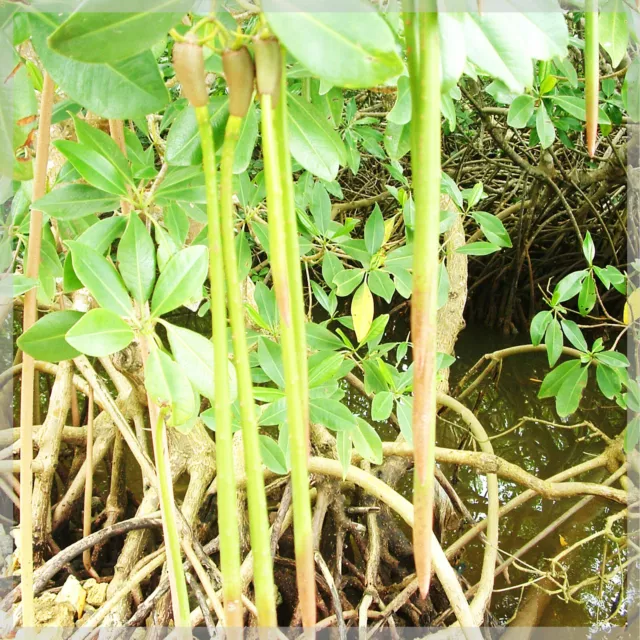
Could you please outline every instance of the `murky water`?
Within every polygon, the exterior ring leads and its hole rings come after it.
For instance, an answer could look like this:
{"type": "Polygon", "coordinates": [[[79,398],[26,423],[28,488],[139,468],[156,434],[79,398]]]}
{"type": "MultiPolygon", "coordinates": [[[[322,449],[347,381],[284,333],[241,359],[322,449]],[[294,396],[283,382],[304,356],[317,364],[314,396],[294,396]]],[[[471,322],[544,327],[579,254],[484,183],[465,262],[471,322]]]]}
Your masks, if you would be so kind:
{"type": "MultiPolygon", "coordinates": [[[[566,420],[558,419],[552,399],[537,399],[540,382],[549,370],[545,354],[532,354],[506,359],[497,384],[487,383],[465,403],[472,408],[477,401],[476,414],[490,435],[496,454],[519,465],[541,478],[546,478],[602,452],[604,444],[599,437],[589,437],[591,432],[587,426],[571,429],[566,427],[588,421],[610,437],[620,434],[626,423],[626,413],[599,393],[593,372],[578,412],[566,420]],[[526,422],[508,433],[524,416],[551,422],[566,428],[553,427],[539,422],[526,422]]],[[[540,626],[584,626],[607,620],[615,610],[621,595],[621,579],[615,579],[609,584],[593,588],[575,596],[579,603],[563,601],[560,597],[553,598],[539,622],[540,626]]],[[[601,530],[607,516],[620,510],[620,505],[595,498],[589,505],[523,557],[524,562],[546,570],[550,566],[545,560],[590,534],[601,530]]],[[[515,510],[500,522],[500,546],[506,553],[514,552],[579,500],[573,499],[554,501],[535,499],[515,510]]],[[[452,381],[456,382],[484,353],[527,341],[525,336],[518,340],[482,328],[467,328],[460,336],[456,347],[458,359],[452,370],[452,381]]],[[[573,585],[601,571],[604,539],[600,538],[567,558],[568,582],[573,585]]],[[[485,512],[486,494],[484,479],[468,469],[461,468],[456,489],[472,511],[485,512]]],[[[503,623],[510,618],[521,597],[521,589],[513,588],[496,594],[493,600],[493,613],[503,623]]],[[[500,481],[500,498],[502,504],[522,491],[515,483],[500,481]]],[[[468,579],[474,584],[479,574],[478,545],[470,551],[468,565],[478,569],[468,579]]],[[[512,587],[527,582],[531,575],[513,568],[510,572],[512,587]]],[[[502,590],[510,588],[502,576],[497,580],[496,589],[502,590]]],[[[595,472],[592,476],[579,479],[597,481],[603,478],[603,473],[595,472]]],[[[616,551],[610,545],[607,556],[611,559],[616,551]]],[[[620,617],[614,616],[612,623],[620,623],[620,617]]],[[[610,559],[607,563],[608,571],[614,566],[610,559]]]]}
{"type": "MultiPolygon", "coordinates": [[[[495,453],[541,478],[546,478],[602,452],[604,445],[599,437],[591,437],[587,425],[573,429],[569,426],[588,421],[612,438],[624,428],[626,414],[599,392],[593,374],[577,413],[564,421],[557,417],[553,400],[538,400],[537,393],[541,381],[549,370],[545,354],[532,354],[505,359],[498,381],[486,380],[480,388],[464,401],[473,410],[491,437],[495,453]],[[525,416],[539,421],[526,421],[514,429],[525,416]],[[540,421],[554,422],[558,427],[547,425],[540,421]]],[[[619,613],[611,617],[625,593],[621,591],[622,580],[618,577],[606,585],[598,585],[573,596],[579,602],[566,602],[557,596],[552,599],[539,622],[539,626],[606,626],[605,619],[614,625],[623,623],[619,613]]],[[[523,563],[546,570],[550,567],[547,560],[581,539],[602,529],[607,516],[620,510],[620,506],[600,499],[596,499],[522,558],[523,563]]],[[[555,501],[534,499],[508,514],[500,523],[500,547],[505,556],[516,551],[579,500],[573,499],[555,501]]],[[[482,327],[469,327],[461,333],[456,346],[457,360],[451,370],[451,389],[483,354],[526,342],[528,337],[510,338],[482,327]]],[[[486,511],[487,491],[484,477],[465,467],[451,468],[444,466],[443,470],[475,518],[483,518],[486,511]]],[[[509,585],[501,575],[496,582],[491,611],[499,623],[506,624],[517,609],[522,595],[522,586],[534,576],[511,566],[509,585]]],[[[566,559],[568,583],[572,585],[601,572],[604,538],[599,538],[566,559]]],[[[438,425],[438,445],[450,447],[471,447],[465,427],[450,414],[438,425]]],[[[467,548],[457,562],[459,572],[471,585],[479,579],[483,547],[477,542],[467,548]]],[[[523,490],[514,483],[500,480],[500,499],[502,505],[523,490]]],[[[368,412],[367,401],[357,397],[350,397],[351,408],[365,416],[368,412]]],[[[384,440],[394,440],[396,431],[388,425],[380,425],[380,432],[384,440]]],[[[615,567],[616,549],[610,545],[607,551],[607,571],[615,567]]],[[[407,475],[399,489],[409,498],[411,491],[411,473],[407,475]]],[[[604,473],[595,472],[589,477],[582,476],[581,480],[600,481],[604,473]]],[[[454,532],[448,535],[449,543],[459,534],[454,532]]],[[[621,520],[620,531],[627,525],[621,520]]]]}

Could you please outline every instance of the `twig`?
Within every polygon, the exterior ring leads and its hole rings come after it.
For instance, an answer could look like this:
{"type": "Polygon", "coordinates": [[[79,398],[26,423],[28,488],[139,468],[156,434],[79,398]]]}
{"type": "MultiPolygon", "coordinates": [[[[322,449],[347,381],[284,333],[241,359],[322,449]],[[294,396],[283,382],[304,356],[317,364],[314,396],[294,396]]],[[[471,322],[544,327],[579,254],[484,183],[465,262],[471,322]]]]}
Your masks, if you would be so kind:
{"type": "MultiPolygon", "coordinates": [[[[91,535],[92,513],[93,481],[93,437],[94,405],[93,390],[90,389],[88,400],[88,412],[87,429],[86,452],[86,466],[87,470],[85,484],[84,500],[83,519],[83,536],[91,535]]],[[[87,572],[95,578],[100,578],[91,565],[91,551],[88,549],[83,552],[83,564],[87,572]]]]}
{"type": "Polygon", "coordinates": [[[316,563],[320,569],[326,582],[327,582],[332,598],[334,608],[337,619],[337,623],[340,640],[347,640],[347,631],[342,612],[342,608],[339,594],[330,571],[319,551],[315,551],[314,556],[316,563]]]}
{"type": "Polygon", "coordinates": [[[200,586],[197,579],[191,574],[187,572],[186,577],[187,582],[193,593],[196,600],[202,611],[206,626],[209,633],[210,639],[216,638],[216,630],[214,621],[207,603],[205,595],[200,586]]]}
{"type": "MultiPolygon", "coordinates": [[[[181,542],[182,549],[197,575],[199,580],[203,587],[209,600],[212,604],[219,620],[224,624],[225,620],[224,608],[214,589],[210,579],[195,553],[189,542],[183,539],[181,542]]],[[[205,614],[204,609],[202,614],[205,614]]]]}
{"type": "MultiPolygon", "coordinates": [[[[134,518],[123,521],[107,529],[103,529],[79,540],[67,547],[40,567],[34,574],[34,595],[39,594],[46,586],[49,581],[64,567],[87,549],[107,539],[140,529],[161,527],[161,519],[153,516],[142,518],[134,518]]],[[[0,609],[7,610],[17,599],[21,594],[21,586],[17,586],[0,602],[0,609]]]]}

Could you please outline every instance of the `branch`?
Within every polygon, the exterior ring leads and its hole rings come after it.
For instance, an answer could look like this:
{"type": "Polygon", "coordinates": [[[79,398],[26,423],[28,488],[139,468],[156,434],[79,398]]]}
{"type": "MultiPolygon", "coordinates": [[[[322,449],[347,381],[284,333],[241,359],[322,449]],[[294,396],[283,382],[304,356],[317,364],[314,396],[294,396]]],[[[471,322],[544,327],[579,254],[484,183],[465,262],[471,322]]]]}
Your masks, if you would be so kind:
{"type": "MultiPolygon", "coordinates": [[[[370,474],[354,466],[349,467],[345,476],[341,465],[338,461],[315,457],[310,457],[308,469],[312,473],[316,473],[352,482],[386,504],[399,515],[409,526],[413,527],[414,520],[413,507],[411,503],[382,481],[370,474]]],[[[482,636],[478,630],[468,602],[464,596],[456,573],[444,553],[436,536],[432,535],[433,566],[437,575],[461,625],[466,631],[469,638],[480,640],[482,636]]]]}
{"type": "MultiPolygon", "coordinates": [[[[597,483],[583,482],[555,482],[551,480],[543,480],[529,473],[516,464],[509,462],[498,456],[480,452],[451,449],[436,447],[436,460],[441,463],[469,466],[483,473],[492,473],[515,482],[524,487],[547,499],[557,499],[588,495],[602,497],[624,505],[628,504],[629,498],[627,492],[607,487],[597,483]]],[[[383,442],[383,454],[390,456],[413,457],[413,448],[405,443],[383,442]]]]}
{"type": "MultiPolygon", "coordinates": [[[[67,547],[40,567],[34,574],[34,596],[42,592],[52,578],[69,563],[82,554],[84,550],[118,535],[124,534],[135,530],[160,527],[161,523],[160,517],[147,517],[145,518],[134,518],[123,521],[107,529],[103,529],[83,538],[67,547]]],[[[0,602],[0,609],[6,612],[21,594],[21,586],[17,586],[0,602]]]]}

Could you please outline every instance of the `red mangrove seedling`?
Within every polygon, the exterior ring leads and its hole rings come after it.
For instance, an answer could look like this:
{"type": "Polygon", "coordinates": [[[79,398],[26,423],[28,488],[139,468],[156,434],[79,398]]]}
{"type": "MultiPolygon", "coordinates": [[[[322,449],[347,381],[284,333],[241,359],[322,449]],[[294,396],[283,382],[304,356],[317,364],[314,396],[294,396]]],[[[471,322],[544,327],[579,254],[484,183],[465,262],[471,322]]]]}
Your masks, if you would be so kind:
{"type": "Polygon", "coordinates": [[[226,619],[225,624],[228,630],[241,629],[243,625],[242,589],[240,573],[240,546],[235,473],[233,463],[233,442],[228,375],[227,340],[227,322],[223,255],[220,233],[221,226],[214,142],[210,119],[202,49],[192,38],[174,45],[174,67],[183,91],[195,109],[202,149],[207,205],[212,332],[214,351],[214,369],[215,385],[214,408],[216,424],[216,452],[221,568],[223,579],[224,606],[226,619]]]}
{"type": "Polygon", "coordinates": [[[439,265],[440,131],[440,65],[438,19],[434,1],[427,9],[415,14],[412,1],[406,1],[404,5],[412,103],[411,138],[412,179],[415,203],[415,223],[411,319],[414,371],[413,435],[415,456],[414,483],[414,499],[415,525],[413,529],[413,541],[415,562],[421,596],[426,597],[430,584],[435,470],[437,273],[439,265]]]}
{"type": "Polygon", "coordinates": [[[307,458],[308,454],[307,419],[305,412],[306,401],[301,362],[306,368],[306,350],[295,329],[297,321],[304,323],[304,317],[296,319],[293,314],[304,314],[301,305],[295,303],[296,279],[291,277],[292,270],[300,268],[297,250],[293,244],[296,227],[286,228],[295,224],[285,212],[290,196],[288,192],[292,173],[284,173],[288,161],[282,158],[290,154],[282,132],[282,119],[286,117],[286,96],[278,96],[285,91],[281,50],[277,39],[254,39],[257,85],[261,97],[263,152],[265,169],[268,215],[269,239],[270,247],[283,247],[282,251],[272,251],[270,256],[277,303],[279,312],[291,457],[291,470],[297,583],[302,613],[303,626],[308,629],[315,625],[316,606],[315,593],[315,566],[314,562],[307,458]],[[279,119],[276,114],[276,103],[283,111],[279,119]]]}
{"type": "Polygon", "coordinates": [[[229,118],[227,122],[221,162],[221,221],[220,232],[235,364],[237,376],[245,465],[247,472],[247,492],[251,545],[254,561],[254,584],[259,627],[272,628],[277,626],[274,577],[270,546],[269,525],[257,423],[250,364],[244,320],[244,308],[238,274],[238,263],[235,246],[233,188],[233,168],[234,156],[243,121],[251,104],[254,88],[254,67],[252,58],[246,46],[236,50],[224,51],[222,58],[229,96],[229,118]]]}

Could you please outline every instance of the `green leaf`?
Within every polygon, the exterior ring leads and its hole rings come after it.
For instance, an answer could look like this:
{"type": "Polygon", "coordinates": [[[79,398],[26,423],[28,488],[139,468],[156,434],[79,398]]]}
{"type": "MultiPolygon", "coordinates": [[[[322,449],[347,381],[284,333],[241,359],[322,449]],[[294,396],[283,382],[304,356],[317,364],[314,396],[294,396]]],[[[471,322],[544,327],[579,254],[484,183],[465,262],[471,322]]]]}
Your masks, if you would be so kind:
{"type": "Polygon", "coordinates": [[[588,352],[588,345],[579,327],[575,322],[568,320],[562,320],[561,323],[564,334],[575,348],[583,352],[588,352]]]}
{"type": "Polygon", "coordinates": [[[264,464],[270,471],[280,475],[284,475],[288,472],[285,454],[276,442],[271,438],[265,435],[261,434],[259,436],[259,441],[261,457],[264,464]]]}
{"type": "Polygon", "coordinates": [[[203,246],[191,246],[180,251],[171,258],[160,275],[153,293],[151,304],[151,312],[154,317],[159,317],[181,306],[190,300],[201,295],[202,287],[206,277],[208,268],[208,255],[207,248],[203,246]]]}
{"type": "Polygon", "coordinates": [[[54,145],[69,161],[72,165],[85,180],[99,189],[118,195],[127,196],[127,191],[123,177],[106,158],[92,149],[78,143],[67,140],[56,140],[54,145]]]}
{"type": "Polygon", "coordinates": [[[86,147],[91,149],[105,158],[131,187],[135,187],[135,183],[133,179],[129,163],[116,142],[111,136],[99,129],[90,125],[84,120],[74,116],[73,119],[77,137],[79,143],[86,147]]]}
{"type": "Polygon", "coordinates": [[[34,47],[43,65],[65,94],[91,111],[105,118],[120,119],[132,118],[161,110],[169,102],[170,97],[153,54],[147,51],[121,61],[103,64],[92,64],[77,62],[56,53],[48,47],[47,38],[58,25],[59,19],[55,14],[29,13],[34,47]]]}
{"type": "Polygon", "coordinates": [[[63,291],[66,293],[70,293],[78,290],[82,288],[83,284],[78,278],[73,267],[72,255],[69,251],[65,259],[63,271],[63,291]]]}
{"type": "Polygon", "coordinates": [[[261,406],[261,412],[259,418],[259,422],[260,426],[278,426],[286,423],[287,417],[287,406],[285,397],[281,397],[271,403],[261,406]]]}
{"type": "Polygon", "coordinates": [[[561,326],[557,319],[554,318],[549,324],[545,334],[545,343],[548,357],[549,365],[553,367],[556,363],[562,353],[563,345],[563,335],[561,326]]]}
{"type": "Polygon", "coordinates": [[[107,309],[93,309],[84,315],[66,334],[66,339],[69,344],[80,352],[90,356],[103,357],[124,349],[134,338],[134,333],[130,326],[115,313],[107,309]]]}
{"type": "Polygon", "coordinates": [[[550,118],[545,105],[542,101],[538,108],[536,116],[536,129],[540,143],[543,149],[550,147],[553,143],[556,137],[555,128],[550,118]]]}
{"type": "MultiPolygon", "coordinates": [[[[195,332],[169,323],[165,323],[170,346],[174,357],[195,389],[203,396],[213,402],[215,386],[214,359],[214,348],[210,340],[195,332]]],[[[228,378],[230,401],[234,401],[237,394],[236,374],[233,365],[229,361],[228,372],[228,378]]]]}
{"type": "Polygon", "coordinates": [[[108,5],[104,0],[86,0],[72,15],[63,22],[49,38],[51,48],[62,55],[75,60],[87,63],[115,62],[133,56],[149,49],[166,35],[171,28],[179,22],[187,8],[183,0],[160,0],[137,3],[134,8],[144,8],[148,5],[148,10],[136,13],[104,12],[108,5]]]}
{"type": "Polygon", "coordinates": [[[511,105],[507,117],[507,124],[511,127],[519,129],[524,128],[528,123],[533,113],[535,105],[535,100],[533,96],[525,94],[516,98],[511,105]]]}
{"type": "Polygon", "coordinates": [[[236,235],[235,242],[235,247],[237,259],[238,273],[238,280],[243,283],[249,275],[252,265],[252,257],[251,248],[248,241],[248,234],[242,230],[236,235]]]}
{"type": "Polygon", "coordinates": [[[350,430],[356,426],[356,419],[346,406],[338,401],[330,399],[316,399],[312,398],[310,401],[310,418],[312,422],[322,425],[331,430],[336,431],[350,430]]]}
{"type": "Polygon", "coordinates": [[[595,254],[595,246],[593,240],[589,231],[587,231],[584,238],[583,245],[583,253],[587,261],[590,266],[592,265],[595,254]]]}
{"type": "Polygon", "coordinates": [[[376,394],[372,402],[371,409],[371,416],[374,421],[387,421],[393,409],[393,402],[394,398],[392,392],[384,391],[376,394]]]}
{"type": "Polygon", "coordinates": [[[40,319],[27,331],[17,339],[17,346],[35,359],[50,362],[57,362],[77,357],[80,353],[66,341],[65,335],[83,316],[82,312],[68,310],[48,313],[40,319]]]}
{"type": "MultiPolygon", "coordinates": [[[[330,297],[319,284],[314,281],[311,281],[311,287],[314,293],[315,298],[326,311],[332,316],[334,311],[333,307],[333,303],[330,297]]],[[[335,295],[333,295],[333,300],[335,300],[335,295]]]]}
{"type": "Polygon", "coordinates": [[[384,134],[383,142],[385,150],[391,159],[397,161],[406,155],[410,150],[411,145],[410,134],[410,125],[399,125],[393,122],[388,122],[384,134]]]}
{"type": "Polygon", "coordinates": [[[367,219],[364,229],[364,238],[367,251],[372,255],[376,254],[383,245],[385,230],[384,221],[381,210],[377,203],[367,219]]]}
{"type": "Polygon", "coordinates": [[[364,270],[360,269],[346,269],[334,275],[333,284],[337,287],[336,292],[338,296],[346,296],[350,294],[359,286],[363,279],[364,275],[364,270]]]}
{"type": "Polygon", "coordinates": [[[636,415],[628,424],[625,433],[624,445],[625,451],[629,454],[636,448],[640,439],[640,416],[636,415]]]}
{"type": "MultiPolygon", "coordinates": [[[[194,165],[200,166],[202,162],[202,151],[195,111],[192,106],[188,104],[178,115],[172,125],[167,138],[166,159],[169,165],[187,166],[194,165]]],[[[214,135],[214,141],[216,149],[221,149],[224,137],[224,132],[228,116],[228,98],[224,96],[212,96],[209,101],[208,107],[214,135]]]]}
{"type": "Polygon", "coordinates": [[[144,224],[139,218],[136,212],[131,211],[126,229],[119,243],[117,252],[118,268],[123,279],[132,296],[139,304],[143,304],[150,298],[155,280],[156,268],[155,246],[144,224]]]}
{"type": "Polygon", "coordinates": [[[145,387],[151,399],[161,407],[166,407],[170,410],[169,425],[176,426],[186,423],[193,417],[199,407],[195,407],[195,395],[192,387],[182,368],[165,353],[157,348],[153,348],[149,354],[145,367],[145,387]]]}
{"type": "Polygon", "coordinates": [[[521,93],[524,87],[531,87],[533,80],[533,67],[531,59],[547,60],[557,56],[565,57],[568,43],[568,30],[563,16],[554,0],[536,3],[535,11],[523,13],[518,2],[508,2],[513,6],[503,12],[473,12],[465,13],[463,23],[468,58],[475,64],[490,75],[502,81],[513,91],[521,93]]]}
{"type": "Polygon", "coordinates": [[[501,247],[491,242],[479,241],[478,242],[474,242],[462,246],[456,249],[456,252],[462,254],[479,256],[492,254],[500,250],[501,247]]]}
{"type": "Polygon", "coordinates": [[[395,292],[395,286],[390,276],[385,272],[378,270],[374,270],[369,273],[368,278],[368,284],[371,292],[383,298],[389,304],[395,292]]]}
{"type": "Polygon", "coordinates": [[[96,252],[104,255],[110,248],[114,240],[122,235],[126,227],[126,218],[119,216],[110,216],[93,224],[77,238],[78,242],[87,245],[95,250],[96,252]]]}
{"type": "Polygon", "coordinates": [[[550,75],[548,75],[541,81],[539,90],[541,95],[549,94],[557,84],[557,77],[550,75]]]}
{"type": "Polygon", "coordinates": [[[313,323],[306,324],[306,335],[308,347],[314,350],[330,350],[334,351],[343,349],[345,345],[343,343],[336,335],[326,328],[320,325],[313,323]]]}
{"type": "Polygon", "coordinates": [[[629,37],[629,28],[623,0],[612,0],[608,4],[605,11],[600,11],[599,22],[599,41],[601,45],[611,58],[611,64],[614,69],[619,66],[626,53],[629,37]]]}
{"type": "Polygon", "coordinates": [[[566,377],[556,396],[556,410],[559,416],[563,418],[572,414],[577,410],[585,387],[588,379],[588,367],[574,368],[566,377]]]}
{"type": "Polygon", "coordinates": [[[551,301],[551,305],[555,307],[557,305],[572,298],[579,293],[584,279],[588,272],[585,270],[580,270],[582,271],[573,272],[561,279],[554,289],[551,301]]]}
{"type": "Polygon", "coordinates": [[[133,312],[132,304],[125,287],[120,276],[112,264],[99,253],[90,247],[78,241],[67,241],[72,254],[74,271],[79,279],[89,290],[101,307],[108,309],[121,316],[131,316],[133,312]]]}
{"type": "Polygon", "coordinates": [[[170,167],[163,182],[162,182],[155,195],[155,202],[161,205],[167,205],[174,201],[179,201],[193,203],[206,204],[206,192],[204,184],[204,174],[201,166],[195,166],[191,167],[170,167]]]}
{"type": "Polygon", "coordinates": [[[247,113],[244,117],[236,146],[233,165],[233,173],[237,175],[245,172],[250,164],[258,135],[258,124],[256,112],[255,103],[252,102],[247,113]]]}
{"type": "Polygon", "coordinates": [[[366,282],[363,282],[354,295],[351,304],[351,313],[357,340],[361,343],[367,335],[373,321],[374,313],[374,301],[370,290],[366,282]]]}
{"type": "Polygon", "coordinates": [[[449,274],[444,261],[439,263],[438,268],[437,293],[437,309],[444,307],[449,298],[450,285],[449,274]]]}
{"type": "Polygon", "coordinates": [[[472,214],[473,218],[480,226],[484,234],[489,242],[500,247],[504,247],[509,248],[513,246],[508,232],[500,219],[496,216],[486,212],[479,211],[472,214]]]}
{"type": "Polygon", "coordinates": [[[404,125],[410,122],[411,118],[411,98],[409,76],[403,75],[398,79],[397,90],[397,97],[394,106],[387,116],[387,120],[398,125],[404,125]]]}
{"type": "Polygon", "coordinates": [[[364,339],[361,343],[366,343],[371,350],[377,346],[384,334],[389,318],[389,314],[383,314],[376,317],[373,321],[364,339]]]}
{"type": "Polygon", "coordinates": [[[350,432],[345,430],[337,433],[336,440],[338,459],[340,461],[343,473],[343,479],[346,478],[351,462],[352,452],[352,442],[350,432]]]}
{"type": "MultiPolygon", "coordinates": [[[[314,222],[321,236],[330,237],[329,232],[332,224],[331,217],[331,203],[329,195],[325,187],[320,182],[316,182],[313,188],[311,201],[309,207],[314,222]]],[[[311,175],[307,173],[306,175],[311,175]]]]}
{"type": "Polygon", "coordinates": [[[548,310],[539,312],[533,319],[531,323],[530,332],[532,343],[534,346],[538,346],[541,342],[549,324],[553,317],[552,312],[548,310]]]}
{"type": "Polygon", "coordinates": [[[360,0],[342,0],[339,12],[323,12],[313,13],[296,10],[286,11],[286,3],[280,3],[273,11],[267,10],[265,14],[270,27],[291,54],[316,76],[332,85],[353,89],[374,87],[402,73],[403,67],[393,33],[382,16],[360,0]]]}
{"type": "Polygon", "coordinates": [[[574,89],[578,87],[578,78],[577,73],[569,57],[565,57],[563,58],[558,58],[554,61],[560,72],[565,75],[570,85],[574,89]]]}
{"type": "Polygon", "coordinates": [[[289,114],[288,118],[290,138],[289,143],[290,151],[295,160],[307,170],[318,177],[327,181],[332,181],[336,178],[339,166],[346,164],[346,150],[340,137],[334,129],[330,126],[316,106],[289,92],[288,97],[289,114]]]}
{"type": "Polygon", "coordinates": [[[574,359],[562,363],[547,374],[542,383],[538,393],[538,398],[542,399],[556,396],[564,383],[568,376],[572,375],[575,370],[580,369],[581,365],[580,360],[574,359]]]}
{"type": "Polygon", "coordinates": [[[597,353],[595,357],[597,361],[610,367],[617,368],[626,368],[630,366],[629,361],[625,355],[619,352],[610,350],[597,353]]]}
{"type": "Polygon", "coordinates": [[[616,371],[604,364],[599,364],[596,368],[596,377],[598,385],[603,394],[609,399],[612,399],[621,392],[621,380],[616,371]]]}
{"type": "Polygon", "coordinates": [[[595,305],[597,297],[596,294],[596,285],[592,275],[590,273],[583,281],[578,300],[578,307],[581,314],[586,315],[592,310],[595,305]]]}
{"type": "Polygon", "coordinates": [[[382,464],[383,458],[381,438],[371,425],[361,418],[356,417],[356,427],[350,432],[354,447],[361,456],[373,464],[382,464]]]}
{"type": "Polygon", "coordinates": [[[266,338],[263,337],[258,340],[258,362],[261,368],[266,374],[279,388],[285,388],[284,367],[282,357],[282,353],[280,345],[266,338]]]}
{"type": "Polygon", "coordinates": [[[312,355],[308,360],[308,384],[310,388],[317,387],[332,379],[338,372],[344,360],[344,356],[340,353],[336,353],[333,351],[321,351],[312,355]]]}
{"type": "MultiPolygon", "coordinates": [[[[575,96],[555,95],[550,97],[551,101],[559,106],[566,112],[582,121],[586,121],[586,114],[585,99],[575,96]]],[[[605,111],[599,107],[598,123],[602,125],[610,125],[611,121],[605,111]]]]}
{"type": "Polygon", "coordinates": [[[413,446],[412,416],[413,406],[413,398],[405,396],[403,396],[396,401],[396,412],[401,432],[407,442],[413,446]]]}
{"type": "Polygon", "coordinates": [[[323,255],[322,266],[322,272],[323,278],[327,284],[331,289],[335,289],[337,285],[334,283],[334,279],[337,274],[345,270],[339,258],[333,253],[328,251],[323,255]]]}
{"type": "Polygon", "coordinates": [[[275,333],[277,329],[279,316],[274,289],[270,289],[262,282],[258,282],[255,289],[254,296],[260,316],[265,320],[267,324],[275,333]]]}
{"type": "Polygon", "coordinates": [[[73,220],[85,217],[93,214],[113,211],[119,207],[120,199],[104,191],[85,184],[70,184],[54,189],[34,203],[34,208],[44,212],[59,220],[73,220]]]}
{"type": "Polygon", "coordinates": [[[443,370],[449,368],[455,361],[455,357],[447,353],[437,352],[436,357],[436,367],[437,371],[443,370]]]}
{"type": "MultiPolygon", "coordinates": [[[[38,280],[24,276],[23,274],[12,274],[11,278],[12,290],[12,297],[17,297],[22,295],[34,288],[38,286],[38,280]]],[[[2,292],[3,296],[8,295],[4,292],[2,292]]]]}
{"type": "Polygon", "coordinates": [[[464,70],[467,59],[467,49],[464,39],[464,34],[461,15],[443,11],[438,13],[438,23],[441,52],[440,58],[442,71],[441,94],[447,93],[456,86],[464,70]]]}

